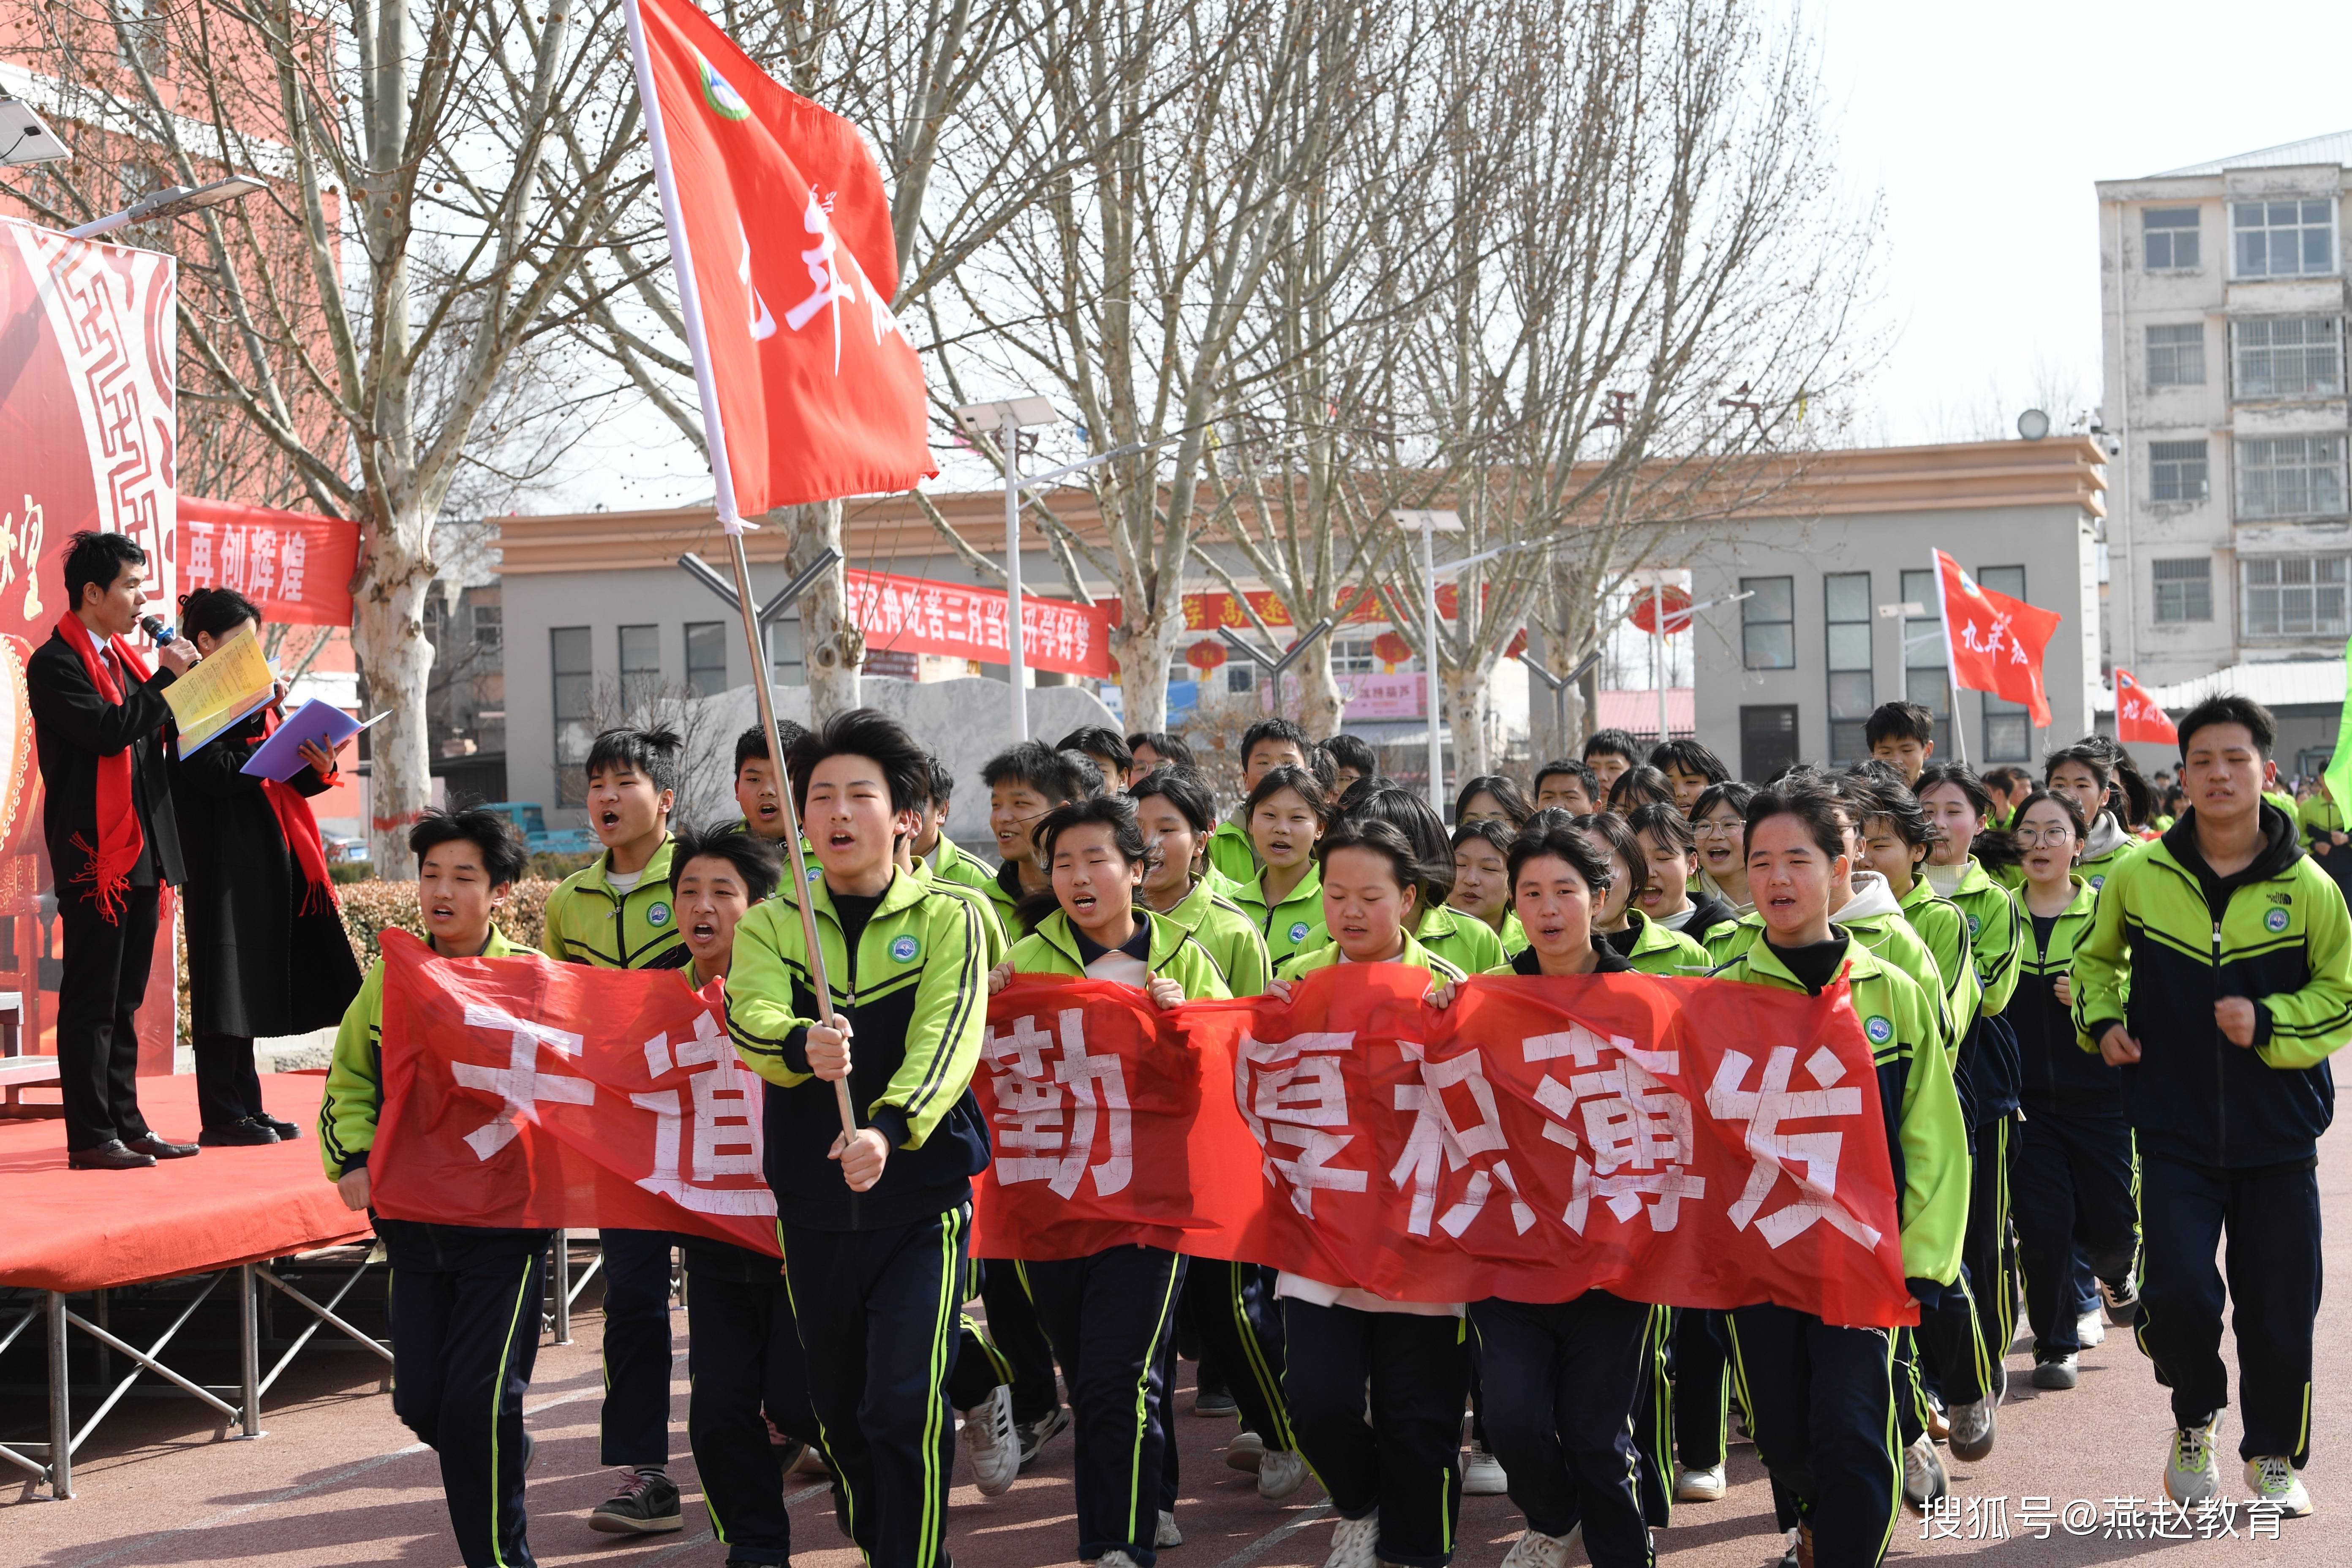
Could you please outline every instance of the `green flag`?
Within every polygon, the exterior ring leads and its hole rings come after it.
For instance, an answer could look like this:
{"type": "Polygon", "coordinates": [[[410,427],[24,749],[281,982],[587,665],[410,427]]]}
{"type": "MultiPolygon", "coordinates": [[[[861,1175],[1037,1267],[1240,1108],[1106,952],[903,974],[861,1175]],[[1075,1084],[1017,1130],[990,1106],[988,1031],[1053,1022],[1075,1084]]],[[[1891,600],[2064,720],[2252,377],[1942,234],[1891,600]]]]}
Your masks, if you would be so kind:
{"type": "Polygon", "coordinates": [[[2347,689],[2333,755],[2324,775],[2326,784],[2339,811],[2352,812],[2352,639],[2347,639],[2347,689]]]}

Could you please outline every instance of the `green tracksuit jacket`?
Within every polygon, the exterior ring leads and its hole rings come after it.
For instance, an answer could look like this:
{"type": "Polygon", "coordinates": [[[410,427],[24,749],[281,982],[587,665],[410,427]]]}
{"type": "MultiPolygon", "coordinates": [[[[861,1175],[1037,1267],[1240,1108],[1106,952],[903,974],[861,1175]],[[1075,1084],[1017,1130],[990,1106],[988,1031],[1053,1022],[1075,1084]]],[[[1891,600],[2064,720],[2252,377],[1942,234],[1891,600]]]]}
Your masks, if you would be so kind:
{"type": "Polygon", "coordinates": [[[1651,921],[1641,909],[1628,909],[1626,928],[1603,934],[1602,940],[1627,960],[1634,971],[1657,975],[1704,974],[1715,966],[1706,948],[1689,935],[1651,921]]]}
{"type": "MultiPolygon", "coordinates": [[[[1151,974],[1176,980],[1187,1000],[1226,998],[1232,994],[1215,962],[1190,931],[1170,918],[1139,908],[1136,912],[1150,923],[1151,933],[1146,966],[1151,974]]],[[[1013,947],[1010,956],[1015,973],[1086,978],[1087,973],[1077,947],[1076,930],[1066,912],[1057,910],[1040,922],[1036,930],[1013,947]]]]}
{"type": "Polygon", "coordinates": [[[1260,869],[1260,861],[1244,826],[1228,817],[1219,822],[1212,831],[1208,843],[1208,860],[1210,867],[1237,887],[1255,881],[1260,869]]]}
{"type": "Polygon", "coordinates": [[[1268,906],[1264,872],[1255,873],[1247,884],[1234,890],[1233,898],[1265,940],[1270,959],[1279,973],[1282,963],[1295,952],[1321,945],[1329,940],[1325,926],[1319,868],[1310,862],[1304,877],[1287,896],[1268,906]]]}
{"type": "Polygon", "coordinates": [[[1970,856],[1961,879],[1949,897],[1965,917],[1981,994],[1981,1012],[1987,1016],[1999,1016],[2006,1009],[2017,982],[2025,926],[2021,906],[2007,888],[1970,856]]]}
{"type": "Polygon", "coordinates": [[[691,961],[677,927],[669,877],[675,839],[666,838],[645,867],[642,879],[625,897],[609,884],[610,851],[566,879],[548,899],[541,951],[551,959],[614,969],[678,968],[691,961]]]}
{"type": "MultiPolygon", "coordinates": [[[[1296,953],[1278,968],[1281,978],[1291,979],[1348,961],[1336,942],[1328,942],[1296,953]]],[[[1425,970],[1437,981],[1459,982],[1465,974],[1449,961],[1431,952],[1408,933],[1399,958],[1392,961],[1425,970]]]]}
{"type": "Polygon", "coordinates": [[[1195,881],[1189,894],[1162,917],[1186,929],[1216,963],[1231,994],[1241,997],[1263,994],[1272,974],[1272,964],[1264,938],[1248,913],[1224,891],[1224,880],[1213,871],[1195,881]]]}
{"type": "Polygon", "coordinates": [[[1443,905],[1430,908],[1424,913],[1414,934],[1424,948],[1469,974],[1482,973],[1506,962],[1507,955],[1502,937],[1477,917],[1443,905]]]}

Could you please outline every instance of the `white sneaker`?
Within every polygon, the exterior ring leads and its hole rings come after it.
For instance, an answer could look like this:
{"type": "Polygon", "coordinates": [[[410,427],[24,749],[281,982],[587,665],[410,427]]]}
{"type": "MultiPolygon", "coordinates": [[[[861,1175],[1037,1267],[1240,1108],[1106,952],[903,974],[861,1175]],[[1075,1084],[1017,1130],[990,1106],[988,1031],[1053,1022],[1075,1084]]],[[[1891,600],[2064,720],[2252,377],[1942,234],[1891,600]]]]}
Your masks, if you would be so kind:
{"type": "Polygon", "coordinates": [[[1802,1527],[1791,1527],[1787,1532],[1783,1553],[1779,1561],[1778,1568],[1801,1568],[1802,1559],[1802,1527]]]}
{"type": "Polygon", "coordinates": [[[2200,1425],[2177,1428],[2169,1448],[2164,1480],[2166,1497],[2183,1509],[2213,1501],[2218,1490],[2213,1451],[2219,1415],[2217,1411],[2200,1425]]]}
{"type": "Polygon", "coordinates": [[[1948,1495],[1948,1484],[1943,1463],[1932,1439],[1924,1434],[1905,1453],[1903,1489],[1906,1500],[1914,1508],[1925,1512],[1931,1503],[1948,1495]]]}
{"type": "Polygon", "coordinates": [[[1503,1467],[1479,1444],[1474,1441],[1467,1449],[1462,1463],[1463,1492],[1465,1496],[1502,1495],[1507,1491],[1507,1478],[1503,1467]]]}
{"type": "Polygon", "coordinates": [[[1554,1537],[1528,1529],[1521,1533],[1504,1558],[1502,1568],[1564,1568],[1580,1531],[1572,1531],[1569,1536],[1554,1537]]]}
{"type": "Polygon", "coordinates": [[[1377,1546],[1379,1531],[1379,1518],[1377,1510],[1359,1520],[1339,1520],[1334,1531],[1331,1548],[1322,1568],[1378,1568],[1377,1546]]]}
{"type": "Polygon", "coordinates": [[[1257,1489],[1261,1498],[1269,1500],[1280,1500],[1288,1497],[1303,1484],[1309,1471],[1303,1456],[1294,1450],[1266,1450],[1257,1471],[1257,1489]]]}
{"type": "Polygon", "coordinates": [[[1139,1568],[1133,1558],[1126,1551],[1114,1549],[1104,1552],[1096,1562],[1096,1568],[1139,1568]]]}
{"type": "Polygon", "coordinates": [[[1678,1472],[1675,1490],[1675,1500],[1678,1501],[1719,1501],[1726,1496],[1727,1484],[1726,1468],[1719,1465],[1706,1469],[1684,1469],[1678,1472]]]}
{"type": "Polygon", "coordinates": [[[1226,1447],[1224,1453],[1227,1467],[1240,1471],[1255,1472],[1259,1469],[1266,1453],[1265,1447],[1260,1436],[1246,1429],[1238,1432],[1226,1447]]]}
{"type": "Polygon", "coordinates": [[[1956,1458],[1971,1463],[1983,1459],[1993,1448],[1996,1433],[1995,1405],[1989,1395],[1979,1401],[1953,1405],[1948,1411],[1948,1443],[1956,1458]]]}
{"type": "Polygon", "coordinates": [[[1011,1488],[1019,1469],[1019,1444],[1012,1412],[1012,1392],[1009,1385],[998,1385],[982,1404],[964,1413],[963,1436],[971,1459],[974,1480],[982,1496],[1000,1496],[1011,1488]]]}
{"type": "Polygon", "coordinates": [[[2288,1457],[2266,1456],[2246,1461],[2244,1468],[2246,1483],[2254,1494],[2253,1506],[2275,1508],[2281,1518],[2299,1518],[2310,1515],[2315,1509],[2307,1491],[2288,1457]]]}
{"type": "Polygon", "coordinates": [[[1155,1549],[1176,1547],[1185,1543],[1172,1510],[1160,1510],[1158,1515],[1154,1542],[1155,1549]]]}
{"type": "Polygon", "coordinates": [[[2084,1349],[2094,1348],[2103,1343],[2106,1334],[2106,1326],[2103,1313],[2098,1310],[2080,1314],[2077,1324],[2079,1342],[2084,1349]]]}

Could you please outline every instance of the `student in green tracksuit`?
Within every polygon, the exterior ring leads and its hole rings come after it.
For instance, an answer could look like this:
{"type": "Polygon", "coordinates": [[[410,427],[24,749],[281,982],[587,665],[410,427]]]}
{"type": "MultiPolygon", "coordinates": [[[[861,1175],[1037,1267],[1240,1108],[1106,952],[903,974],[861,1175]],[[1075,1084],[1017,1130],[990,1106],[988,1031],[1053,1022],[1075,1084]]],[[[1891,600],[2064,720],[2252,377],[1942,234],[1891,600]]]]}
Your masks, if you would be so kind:
{"type": "MultiPolygon", "coordinates": [[[[1076,1258],[1015,1264],[1066,1375],[1074,1415],[1078,1559],[1119,1567],[1151,1568],[1160,1549],[1183,1544],[1174,1514],[1179,1478],[1170,1407],[1176,1309],[1188,1259],[1157,1246],[1118,1245],[1076,1258]]],[[[1215,963],[1184,928],[1133,903],[1146,867],[1146,848],[1130,804],[1120,795],[1103,795],[1061,805],[1039,823],[1034,835],[1058,903],[989,977],[992,990],[1022,973],[1113,981],[1143,991],[1158,1008],[1230,994],[1215,963]]]]}
{"type": "Polygon", "coordinates": [[[1489,818],[1464,823],[1452,833],[1454,885],[1447,901],[1457,915],[1467,915],[1483,922],[1496,933],[1507,959],[1526,950],[1528,941],[1512,904],[1507,859],[1517,831],[1505,822],[1489,818]]]}
{"type": "MultiPolygon", "coordinates": [[[[971,903],[981,912],[985,962],[992,968],[1002,960],[1010,944],[998,920],[996,904],[985,889],[986,872],[982,885],[941,874],[921,851],[921,834],[927,830],[937,834],[937,823],[944,820],[946,809],[929,792],[936,789],[945,772],[934,759],[928,759],[925,802],[915,816],[919,827],[916,835],[898,835],[893,856],[900,870],[917,878],[939,894],[971,903]]],[[[940,837],[935,847],[952,848],[950,842],[940,837]]],[[[813,870],[816,863],[812,854],[808,862],[813,870]]]]}
{"type": "Polygon", "coordinates": [[[2224,1284],[2214,1257],[2227,1238],[2244,1425],[2240,1451],[2255,1500],[2296,1517],[2312,1508],[2298,1472],[2310,1449],[2314,1330],[2322,1275],[2315,1143],[2333,1118],[2328,1058],[2352,1036],[2352,925],[2335,883],[2300,850],[2293,819],[2262,797],[2275,775],[2273,719],[2263,706],[2241,696],[2217,696],[2196,706],[2178,724],[2189,809],[2167,835],[2111,873],[2074,967],[2079,1032],[2123,1071],[2123,1100],[2141,1159],[2143,1237],[2137,1338],[2171,1394],[2175,1426],[2165,1479],[2168,1497],[2185,1507],[2213,1497],[2215,1423],[2227,1397],[2227,1371],[2219,1354],[2224,1284]]]}
{"type": "Polygon", "coordinates": [[[833,1022],[824,1021],[799,908],[778,898],[751,908],[739,923],[726,989],[729,1029],[744,1061],[768,1083],[763,1114],[765,1175],[776,1197],[787,1280],[809,1358],[810,1394],[835,1484],[843,1528],[875,1568],[935,1568],[945,1562],[944,1523],[952,1465],[953,1424],[943,1391],[957,1358],[972,1177],[989,1163],[989,1135],[968,1086],[979,1056],[987,1004],[979,911],[898,868],[894,840],[908,828],[927,784],[927,756],[899,724],[870,709],[838,714],[793,749],[790,777],[821,871],[804,889],[817,931],[833,1022]],[[857,1131],[843,1131],[835,1085],[846,1082],[857,1131]]]}
{"type": "MultiPolygon", "coordinates": [[[[672,854],[668,820],[676,797],[681,739],[670,730],[615,729],[597,735],[585,763],[588,821],[605,849],[596,862],[571,875],[547,900],[542,951],[552,959],[605,968],[683,968],[691,959],[677,930],[669,882],[672,854]]],[[[606,1533],[641,1534],[678,1531],[684,1522],[677,1488],[667,1473],[670,1373],[674,1352],[669,1320],[672,1239],[669,1232],[608,1228],[599,1232],[605,1281],[603,1358],[606,1386],[600,1423],[602,1462],[619,1470],[616,1492],[590,1515],[590,1527],[606,1533]]]]}
{"type": "Polygon", "coordinates": [[[2347,834],[2346,816],[2323,777],[2306,798],[2297,805],[2294,815],[2307,852],[2341,889],[2352,885],[2352,834],[2347,834]]]}
{"type": "MultiPolygon", "coordinates": [[[[1284,1347],[1280,1316],[1273,1299],[1273,1271],[1255,1263],[1192,1258],[1187,1267],[1179,1311],[1202,1345],[1196,1378],[1195,1413],[1203,1395],[1224,1390],[1233,1401],[1241,1427],[1225,1449],[1228,1467],[1255,1473],[1258,1490],[1268,1501],[1286,1499],[1306,1480],[1306,1465],[1297,1452],[1281,1392],[1284,1347]]],[[[1185,929],[1214,961],[1234,995],[1261,994],[1273,975],[1265,941],[1247,911],[1223,891],[1223,879],[1205,865],[1207,841],[1215,819],[1213,796],[1197,773],[1167,765],[1144,775],[1129,791],[1146,846],[1147,864],[1138,902],[1162,919],[1185,929]]]]}
{"type": "MultiPolygon", "coordinates": [[[[530,1563],[523,1491],[531,1443],[522,1412],[538,1344],[549,1231],[421,1222],[371,1215],[391,1265],[388,1309],[394,1358],[394,1414],[437,1453],[452,1526],[467,1568],[530,1563]]],[[[504,958],[530,952],[507,941],[493,920],[528,864],[525,846],[508,819],[476,808],[456,813],[429,810],[409,832],[410,848],[419,860],[418,905],[434,952],[444,959],[504,958]]],[[[378,959],[345,1015],[331,1054],[318,1127],[325,1173],[353,1211],[371,1205],[370,1158],[382,1110],[383,960],[378,959]]]]}
{"type": "Polygon", "coordinates": [[[999,921],[1008,940],[1018,941],[1052,905],[1050,885],[1044,870],[1036,865],[1032,837],[1035,824],[1055,806],[1095,792],[1096,769],[1077,752],[1063,752],[1034,741],[1020,742],[987,761],[981,773],[991,793],[990,826],[998,845],[1002,863],[984,889],[996,904],[999,921]]]}
{"type": "Polygon", "coordinates": [[[1591,837],[1611,860],[1611,879],[1594,912],[1594,923],[1605,941],[1639,972],[1654,974],[1704,974],[1713,966],[1706,948],[1689,936],[1650,920],[1638,905],[1648,882],[1648,858],[1635,835],[1622,818],[1610,812],[1577,818],[1573,825],[1591,837]]]}
{"type": "MultiPolygon", "coordinates": [[[[734,746],[734,797],[742,815],[733,826],[772,843],[782,839],[787,820],[781,794],[783,769],[771,757],[764,726],[756,722],[739,734],[734,746]]],[[[787,752],[806,731],[805,727],[791,721],[778,719],[779,736],[787,752]]]]}
{"type": "Polygon", "coordinates": [[[1644,889],[1637,906],[1652,924],[1682,933],[1704,947],[1713,931],[1736,923],[1738,916],[1727,902],[1713,894],[1698,878],[1699,865],[1693,823],[1680,809],[1664,803],[1654,803],[1634,808],[1624,819],[1643,852],[1645,864],[1644,889]]]}
{"type": "MultiPolygon", "coordinates": [[[[1812,994],[1843,978],[1875,1056],[1885,1135],[1898,1199],[1904,1270],[1915,1298],[1934,1300],[1958,1275],[1969,1180],[1964,1126],[1929,994],[1830,921],[1829,894],[1851,877],[1844,817],[1834,795],[1821,783],[1800,779],[1760,791],[1750,804],[1747,829],[1749,884],[1765,923],[1764,935],[1717,973],[1719,978],[1812,994]]],[[[1872,1565],[1883,1560],[1895,1527],[1901,1489],[1893,1340],[1886,1331],[1832,1326],[1791,1308],[1759,1304],[1727,1314],[1737,1379],[1760,1459],[1793,1500],[1798,1519],[1790,1542],[1802,1562],[1872,1565]]]]}
{"type": "Polygon", "coordinates": [[[1241,749],[1244,805],[1213,830],[1207,849],[1208,865],[1237,887],[1252,882],[1263,863],[1251,826],[1252,809],[1248,803],[1267,773],[1280,766],[1296,769],[1319,778],[1312,766],[1317,749],[1303,729],[1291,721],[1273,716],[1252,724],[1244,732],[1241,749]]]}
{"type": "MultiPolygon", "coordinates": [[[[1413,933],[1421,947],[1466,973],[1481,973],[1505,961],[1501,935],[1488,922],[1449,906],[1454,882],[1454,854],[1444,825],[1428,801],[1417,793],[1398,788],[1384,788],[1371,792],[1349,810],[1361,820],[1385,820],[1399,829],[1412,847],[1423,875],[1420,921],[1413,933]]],[[[1482,787],[1467,792],[1472,800],[1486,793],[1483,781],[1472,781],[1482,787]]]]}
{"type": "Polygon", "coordinates": [[[996,874],[960,847],[945,831],[951,811],[953,774],[935,755],[928,761],[929,803],[922,816],[919,831],[911,847],[912,858],[938,881],[965,886],[988,898],[996,874]]]}
{"type": "Polygon", "coordinates": [[[2117,866],[2142,851],[2146,843],[2131,834],[2110,806],[2112,770],[2108,756],[2097,746],[2081,743],[2049,753],[2044,764],[2044,788],[2072,795],[2092,826],[2078,871],[2096,892],[2117,866]]]}
{"type": "Polygon", "coordinates": [[[1259,865],[1247,882],[1234,889],[1231,896],[1262,936],[1276,969],[1291,954],[1327,941],[1315,849],[1329,818],[1329,805],[1314,773],[1285,763],[1264,771],[1244,805],[1259,865]]]}

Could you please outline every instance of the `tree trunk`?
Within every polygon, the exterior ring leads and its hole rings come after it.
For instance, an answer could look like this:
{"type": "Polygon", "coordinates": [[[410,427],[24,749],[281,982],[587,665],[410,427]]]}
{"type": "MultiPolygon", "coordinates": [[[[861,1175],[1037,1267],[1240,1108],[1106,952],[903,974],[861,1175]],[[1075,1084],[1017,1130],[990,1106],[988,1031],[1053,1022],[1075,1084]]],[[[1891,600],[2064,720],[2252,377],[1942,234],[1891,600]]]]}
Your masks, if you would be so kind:
{"type": "Polygon", "coordinates": [[[1129,595],[1123,600],[1123,623],[1110,634],[1111,653],[1118,661],[1125,721],[1129,733],[1164,731],[1167,721],[1167,671],[1183,631],[1182,615],[1173,606],[1161,612],[1156,618],[1138,623],[1142,605],[1140,595],[1129,595]]]}
{"type": "Polygon", "coordinates": [[[1286,683],[1294,689],[1299,723],[1310,737],[1322,740],[1339,731],[1346,704],[1331,667],[1331,638],[1328,635],[1317,641],[1289,675],[1286,683]]]}
{"type": "Polygon", "coordinates": [[[422,611],[434,573],[429,558],[404,551],[399,542],[407,527],[371,523],[368,556],[353,602],[352,644],[371,710],[386,716],[370,731],[369,855],[377,876],[389,880],[412,879],[416,871],[406,833],[430,801],[429,752],[426,723],[427,693],[434,650],[422,627],[422,611]]]}
{"type": "Polygon", "coordinates": [[[1484,666],[1474,668],[1450,667],[1441,671],[1440,681],[1444,721],[1452,728],[1455,782],[1492,771],[1486,721],[1491,670],[1484,666]]]}
{"type": "MultiPolygon", "coordinates": [[[[804,591],[798,605],[803,635],[803,669],[809,690],[812,725],[861,705],[861,668],[865,655],[864,638],[849,616],[845,590],[845,563],[837,562],[804,591]]],[[[841,506],[837,500],[783,510],[782,520],[792,540],[787,557],[788,568],[796,574],[829,549],[841,552],[841,506]]]]}

